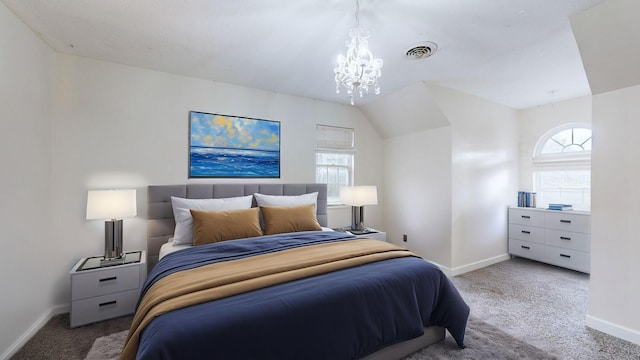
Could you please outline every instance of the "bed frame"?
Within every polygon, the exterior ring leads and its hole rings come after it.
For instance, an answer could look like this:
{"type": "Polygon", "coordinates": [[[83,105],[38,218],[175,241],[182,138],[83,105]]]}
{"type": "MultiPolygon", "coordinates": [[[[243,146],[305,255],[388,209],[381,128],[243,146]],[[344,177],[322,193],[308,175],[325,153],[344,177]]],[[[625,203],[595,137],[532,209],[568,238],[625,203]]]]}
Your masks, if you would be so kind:
{"type": "MultiPolygon", "coordinates": [[[[199,199],[244,196],[259,193],[270,195],[300,195],[318,191],[318,196],[316,213],[318,221],[321,226],[327,226],[328,221],[327,210],[327,184],[239,184],[193,184],[171,185],[153,185],[148,187],[147,253],[147,264],[149,272],[158,261],[160,248],[173,234],[175,223],[171,203],[171,196],[199,199]]],[[[368,360],[399,359],[415,352],[429,345],[443,340],[445,336],[445,329],[441,327],[433,327],[425,328],[423,336],[387,347],[364,358],[368,360]]],[[[252,206],[257,206],[254,198],[252,206]]]]}

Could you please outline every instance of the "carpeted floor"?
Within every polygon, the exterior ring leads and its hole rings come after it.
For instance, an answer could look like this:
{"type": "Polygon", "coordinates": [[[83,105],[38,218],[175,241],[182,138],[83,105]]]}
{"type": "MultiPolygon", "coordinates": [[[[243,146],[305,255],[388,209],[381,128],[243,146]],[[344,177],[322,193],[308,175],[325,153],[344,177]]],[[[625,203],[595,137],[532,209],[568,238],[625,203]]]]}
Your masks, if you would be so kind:
{"type": "MultiPolygon", "coordinates": [[[[610,336],[588,328],[584,325],[588,301],[588,275],[519,258],[510,260],[453,278],[454,282],[469,305],[473,316],[497,328],[496,333],[504,332],[513,336],[562,359],[640,359],[640,346],[610,336]]],[[[124,317],[73,329],[68,328],[68,313],[54,317],[11,359],[56,359],[83,360],[97,338],[128,329],[132,316],[124,317]]],[[[479,357],[457,350],[448,334],[444,341],[409,358],[413,360],[422,359],[473,359],[479,357]]],[[[476,341],[483,343],[482,337],[491,335],[492,330],[484,330],[475,335],[469,334],[469,342],[476,341]]],[[[501,358],[508,359],[519,359],[518,354],[501,358]]],[[[501,354],[495,354],[491,358],[500,358],[501,354]]]]}
{"type": "Polygon", "coordinates": [[[72,329],[69,328],[70,319],[68,313],[55,316],[10,359],[15,360],[83,360],[97,338],[125,330],[128,330],[133,319],[132,315],[92,324],[72,329]]]}
{"type": "Polygon", "coordinates": [[[589,275],[520,258],[513,259],[458,276],[452,279],[458,289],[471,308],[471,314],[517,338],[522,339],[535,346],[556,355],[562,359],[631,359],[640,360],[640,346],[589,328],[585,324],[588,307],[588,295],[589,275]]]}
{"type": "MultiPolygon", "coordinates": [[[[474,317],[470,317],[465,338],[466,349],[460,349],[451,337],[432,345],[405,358],[402,360],[449,360],[472,359],[513,360],[533,359],[542,360],[554,360],[558,358],[525,342],[521,341],[474,317]]],[[[122,346],[126,338],[127,330],[98,338],[84,360],[118,360],[122,346]]]]}

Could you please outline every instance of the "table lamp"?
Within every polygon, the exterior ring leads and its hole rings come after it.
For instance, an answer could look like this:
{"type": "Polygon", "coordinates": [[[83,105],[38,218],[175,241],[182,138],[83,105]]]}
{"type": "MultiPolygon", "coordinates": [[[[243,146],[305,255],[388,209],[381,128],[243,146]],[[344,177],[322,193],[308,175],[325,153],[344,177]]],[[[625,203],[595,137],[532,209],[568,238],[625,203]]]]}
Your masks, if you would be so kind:
{"type": "Polygon", "coordinates": [[[88,190],[86,218],[88,220],[105,219],[105,245],[104,262],[108,262],[121,258],[123,253],[123,222],[122,218],[136,216],[137,212],[136,203],[136,190],[88,190]]]}
{"type": "Polygon", "coordinates": [[[359,234],[368,233],[364,225],[364,212],[363,207],[366,205],[377,205],[377,186],[352,186],[350,187],[342,187],[340,193],[340,198],[342,203],[352,206],[352,233],[359,234]]]}

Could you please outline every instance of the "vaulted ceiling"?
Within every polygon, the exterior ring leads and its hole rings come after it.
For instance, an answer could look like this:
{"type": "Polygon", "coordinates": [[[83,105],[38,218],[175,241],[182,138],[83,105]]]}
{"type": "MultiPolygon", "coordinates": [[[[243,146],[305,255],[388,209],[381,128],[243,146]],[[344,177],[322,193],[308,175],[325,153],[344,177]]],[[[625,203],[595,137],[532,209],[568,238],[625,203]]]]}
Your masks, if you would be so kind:
{"type": "MultiPolygon", "coordinates": [[[[349,100],[344,93],[336,94],[333,73],[338,53],[344,53],[348,31],[355,25],[355,0],[244,0],[240,1],[206,0],[119,0],[97,1],[57,0],[1,0],[51,47],[59,52],[178,74],[214,80],[282,93],[347,104],[349,100]]],[[[426,82],[450,88],[517,109],[589,94],[590,89],[569,17],[603,2],[594,0],[360,0],[360,25],[371,30],[370,47],[375,56],[383,59],[382,94],[356,99],[356,105],[374,102],[382,96],[397,92],[417,82],[426,82]],[[414,60],[405,57],[405,51],[426,41],[436,42],[438,51],[428,59],[414,60]]]]}

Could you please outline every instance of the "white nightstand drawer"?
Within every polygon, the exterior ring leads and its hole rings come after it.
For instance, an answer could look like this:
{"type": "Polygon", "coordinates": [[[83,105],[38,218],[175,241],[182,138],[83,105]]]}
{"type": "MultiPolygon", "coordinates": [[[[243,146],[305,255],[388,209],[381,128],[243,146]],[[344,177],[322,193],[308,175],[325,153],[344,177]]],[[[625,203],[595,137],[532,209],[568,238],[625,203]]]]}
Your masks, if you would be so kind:
{"type": "Polygon", "coordinates": [[[519,225],[515,224],[511,224],[509,227],[509,239],[516,239],[526,241],[536,242],[541,244],[545,242],[545,229],[536,227],[519,225]]]}
{"type": "Polygon", "coordinates": [[[131,264],[102,269],[82,271],[72,274],[71,279],[71,286],[72,292],[71,297],[72,301],[107,294],[133,289],[139,289],[140,285],[140,268],[139,264],[131,264]]]}
{"type": "Polygon", "coordinates": [[[99,321],[124,315],[130,314],[134,312],[139,293],[139,289],[125,291],[96,297],[73,301],[72,304],[73,311],[71,313],[71,327],[74,327],[99,321]]]}
{"type": "Polygon", "coordinates": [[[590,273],[590,253],[585,252],[547,246],[546,251],[546,262],[555,265],[583,272],[590,273]]]}
{"type": "Polygon", "coordinates": [[[559,211],[555,212],[551,211],[546,213],[545,218],[545,227],[553,229],[584,233],[590,233],[590,216],[583,215],[559,211]]]}
{"type": "Polygon", "coordinates": [[[513,254],[517,256],[538,260],[545,257],[545,245],[537,243],[531,242],[527,242],[514,239],[509,239],[509,253],[513,254]]]}
{"type": "Polygon", "coordinates": [[[549,229],[545,229],[545,240],[546,244],[557,247],[587,252],[590,252],[590,236],[589,234],[549,229]]]}
{"type": "Polygon", "coordinates": [[[545,214],[541,211],[523,208],[509,208],[509,224],[518,224],[522,225],[540,227],[544,227],[545,221],[545,214]]]}

